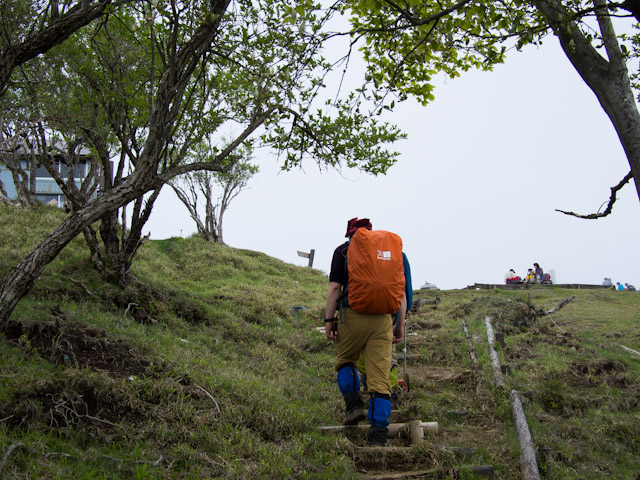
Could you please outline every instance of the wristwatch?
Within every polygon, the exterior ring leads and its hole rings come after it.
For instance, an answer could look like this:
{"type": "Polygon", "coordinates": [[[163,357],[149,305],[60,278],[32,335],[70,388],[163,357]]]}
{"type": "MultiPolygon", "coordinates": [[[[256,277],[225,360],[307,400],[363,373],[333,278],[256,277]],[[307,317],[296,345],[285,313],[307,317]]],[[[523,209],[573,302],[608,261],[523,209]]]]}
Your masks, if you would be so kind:
{"type": "Polygon", "coordinates": [[[336,320],[333,318],[325,318],[324,321],[325,323],[330,322],[332,322],[336,320]]]}

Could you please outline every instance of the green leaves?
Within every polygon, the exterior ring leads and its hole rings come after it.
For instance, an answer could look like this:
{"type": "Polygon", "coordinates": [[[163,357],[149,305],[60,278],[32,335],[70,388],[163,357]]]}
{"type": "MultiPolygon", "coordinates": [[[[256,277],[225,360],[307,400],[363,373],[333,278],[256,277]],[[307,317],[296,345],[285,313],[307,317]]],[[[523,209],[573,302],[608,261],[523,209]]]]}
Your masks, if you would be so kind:
{"type": "Polygon", "coordinates": [[[408,1],[398,5],[394,2],[363,0],[341,2],[342,11],[351,11],[352,36],[361,35],[365,38],[360,47],[367,64],[366,75],[376,89],[385,89],[400,96],[412,95],[425,105],[433,99],[433,79],[435,75],[443,73],[451,77],[459,76],[461,72],[474,68],[489,70],[495,65],[504,61],[506,49],[503,43],[516,41],[518,48],[528,43],[537,43],[548,30],[541,26],[539,13],[527,2],[499,2],[471,1],[461,6],[454,0],[429,3],[418,1],[408,1]],[[459,7],[443,15],[445,11],[455,6],[459,7]]]}

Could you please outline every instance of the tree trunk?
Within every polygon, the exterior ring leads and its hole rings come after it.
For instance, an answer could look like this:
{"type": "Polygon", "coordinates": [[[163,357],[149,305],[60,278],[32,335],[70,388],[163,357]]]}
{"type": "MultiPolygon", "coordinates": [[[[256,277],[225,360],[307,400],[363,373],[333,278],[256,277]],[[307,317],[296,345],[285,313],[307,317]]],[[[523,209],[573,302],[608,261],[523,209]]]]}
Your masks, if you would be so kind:
{"type": "Polygon", "coordinates": [[[42,273],[44,269],[60,252],[68,243],[90,225],[98,220],[108,212],[113,211],[155,187],[151,179],[146,179],[134,174],[132,179],[95,200],[73,214],[60,224],[55,231],[28,255],[19,262],[0,283],[0,323],[6,322],[18,302],[32,287],[34,282],[42,273]]]}
{"type": "Polygon", "coordinates": [[[640,201],[640,115],[636,106],[633,91],[629,80],[628,71],[608,13],[606,10],[607,0],[594,0],[594,5],[599,8],[598,20],[608,58],[608,61],[602,57],[586,38],[558,0],[539,0],[534,3],[545,17],[558,39],[565,54],[581,77],[594,93],[614,127],[627,157],[635,182],[637,195],[640,201]]]}

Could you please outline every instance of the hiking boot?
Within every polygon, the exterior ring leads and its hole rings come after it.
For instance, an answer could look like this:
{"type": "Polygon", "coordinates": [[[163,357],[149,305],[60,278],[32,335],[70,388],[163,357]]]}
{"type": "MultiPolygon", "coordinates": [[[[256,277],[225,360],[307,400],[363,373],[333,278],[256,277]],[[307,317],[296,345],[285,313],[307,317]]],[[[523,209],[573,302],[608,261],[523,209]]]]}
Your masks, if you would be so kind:
{"type": "Polygon", "coordinates": [[[387,439],[388,429],[387,427],[371,426],[368,432],[368,441],[371,446],[387,446],[387,439]]]}
{"type": "Polygon", "coordinates": [[[343,423],[345,426],[349,426],[356,425],[367,417],[363,408],[357,408],[353,410],[346,413],[346,417],[343,423]]]}

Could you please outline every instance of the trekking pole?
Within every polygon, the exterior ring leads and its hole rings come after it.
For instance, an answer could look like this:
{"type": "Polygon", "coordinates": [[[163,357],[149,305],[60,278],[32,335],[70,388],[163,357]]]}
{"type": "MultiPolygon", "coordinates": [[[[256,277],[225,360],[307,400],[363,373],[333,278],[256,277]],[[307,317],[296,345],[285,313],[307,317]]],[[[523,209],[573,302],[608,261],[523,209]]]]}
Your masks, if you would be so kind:
{"type": "Polygon", "coordinates": [[[404,340],[404,350],[403,348],[404,354],[404,385],[406,392],[409,392],[410,388],[409,375],[407,369],[407,324],[408,324],[405,319],[404,340]]]}

